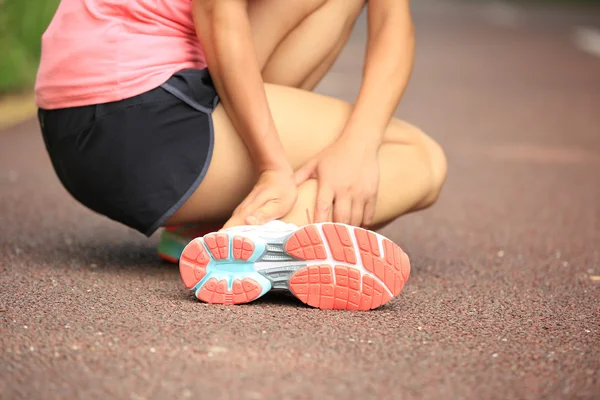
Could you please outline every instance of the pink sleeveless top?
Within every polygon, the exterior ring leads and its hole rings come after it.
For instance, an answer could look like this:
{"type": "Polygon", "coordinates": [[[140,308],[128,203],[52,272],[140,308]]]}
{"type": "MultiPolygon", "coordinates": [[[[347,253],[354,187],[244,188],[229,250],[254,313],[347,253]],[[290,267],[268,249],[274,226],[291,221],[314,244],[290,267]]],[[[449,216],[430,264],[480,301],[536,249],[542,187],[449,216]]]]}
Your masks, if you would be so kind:
{"type": "Polygon", "coordinates": [[[105,103],[132,97],[158,87],[177,71],[188,68],[205,68],[206,64],[193,24],[191,0],[61,0],[58,10],[42,38],[42,51],[35,89],[38,106],[45,109],[54,109],[105,103]]]}

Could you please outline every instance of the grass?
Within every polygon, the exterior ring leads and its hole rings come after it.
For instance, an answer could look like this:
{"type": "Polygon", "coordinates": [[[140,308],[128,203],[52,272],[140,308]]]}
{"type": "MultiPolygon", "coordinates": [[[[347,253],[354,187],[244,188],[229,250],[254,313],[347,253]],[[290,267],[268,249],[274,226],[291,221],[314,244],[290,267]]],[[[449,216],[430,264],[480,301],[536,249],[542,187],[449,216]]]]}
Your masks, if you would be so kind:
{"type": "Polygon", "coordinates": [[[0,94],[12,93],[30,89],[34,83],[40,55],[41,41],[41,36],[50,22],[60,0],[0,0],[0,94]]]}

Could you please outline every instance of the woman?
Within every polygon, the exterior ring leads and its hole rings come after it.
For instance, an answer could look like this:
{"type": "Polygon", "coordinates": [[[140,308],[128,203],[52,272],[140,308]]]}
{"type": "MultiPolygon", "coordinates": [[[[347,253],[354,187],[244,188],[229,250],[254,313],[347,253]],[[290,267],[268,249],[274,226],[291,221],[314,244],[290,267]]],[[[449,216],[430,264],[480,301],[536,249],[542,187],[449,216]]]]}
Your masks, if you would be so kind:
{"type": "Polygon", "coordinates": [[[377,228],[403,214],[428,207],[436,200],[445,178],[446,162],[441,148],[417,128],[392,117],[406,87],[412,67],[414,38],[408,0],[373,0],[368,3],[369,38],[361,91],[354,105],[311,92],[337,58],[364,6],[364,0],[63,0],[42,41],[42,56],[36,88],[41,129],[54,167],[65,188],[86,207],[150,236],[161,226],[167,226],[159,250],[164,258],[179,260],[183,281],[201,300],[213,303],[243,303],[256,299],[272,288],[286,288],[311,306],[341,309],[369,309],[378,307],[399,293],[409,274],[408,257],[395,244],[377,234],[356,227],[377,228]],[[222,230],[191,241],[180,255],[185,244],[211,228],[222,230]]]}

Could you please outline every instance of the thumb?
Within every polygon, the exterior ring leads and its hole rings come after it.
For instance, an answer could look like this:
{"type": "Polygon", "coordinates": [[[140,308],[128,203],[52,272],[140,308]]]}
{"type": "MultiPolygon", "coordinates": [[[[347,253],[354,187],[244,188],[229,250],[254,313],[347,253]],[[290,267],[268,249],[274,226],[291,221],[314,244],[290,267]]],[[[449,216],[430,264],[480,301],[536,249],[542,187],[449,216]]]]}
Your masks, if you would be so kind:
{"type": "Polygon", "coordinates": [[[281,204],[274,201],[270,201],[265,204],[250,215],[246,218],[245,223],[249,225],[254,225],[265,224],[271,221],[283,216],[283,213],[281,209],[281,204]]]}
{"type": "Polygon", "coordinates": [[[309,179],[316,177],[316,172],[315,170],[318,164],[318,159],[313,159],[309,161],[294,173],[295,182],[297,186],[303,183],[309,179]]]}

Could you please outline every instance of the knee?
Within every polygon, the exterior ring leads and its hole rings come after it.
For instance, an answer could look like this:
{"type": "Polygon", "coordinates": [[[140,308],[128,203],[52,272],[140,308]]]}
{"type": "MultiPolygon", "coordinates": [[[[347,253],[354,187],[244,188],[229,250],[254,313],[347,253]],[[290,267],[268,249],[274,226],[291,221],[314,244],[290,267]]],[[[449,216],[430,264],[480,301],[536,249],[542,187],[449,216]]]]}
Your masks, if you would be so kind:
{"type": "Polygon", "coordinates": [[[407,145],[412,146],[420,153],[421,165],[429,173],[426,174],[429,178],[423,188],[424,194],[416,208],[421,209],[426,208],[434,204],[438,199],[446,179],[447,171],[447,162],[445,154],[442,148],[438,143],[417,127],[401,120],[393,119],[390,128],[386,131],[384,139],[385,143],[392,143],[406,146],[407,145]]]}
{"type": "Polygon", "coordinates": [[[434,204],[439,197],[446,180],[447,172],[447,160],[444,152],[441,146],[436,141],[425,135],[424,146],[427,157],[427,164],[430,170],[430,175],[431,179],[429,191],[425,197],[421,207],[425,208],[434,204]]]}

